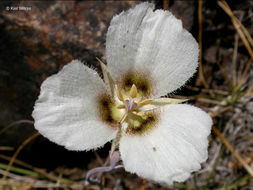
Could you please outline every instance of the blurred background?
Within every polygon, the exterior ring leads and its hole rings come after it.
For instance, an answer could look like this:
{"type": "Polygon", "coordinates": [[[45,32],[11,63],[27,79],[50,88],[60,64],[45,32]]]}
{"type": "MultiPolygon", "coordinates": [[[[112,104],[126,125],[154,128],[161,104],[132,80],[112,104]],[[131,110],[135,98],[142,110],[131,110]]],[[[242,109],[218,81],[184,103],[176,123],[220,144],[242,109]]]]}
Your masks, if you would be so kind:
{"type": "MultiPolygon", "coordinates": [[[[57,72],[66,64],[75,59],[79,59],[85,64],[94,68],[101,74],[101,70],[95,57],[105,60],[105,36],[113,15],[117,14],[140,3],[142,1],[37,1],[0,1],[0,179],[0,189],[21,189],[21,190],[42,188],[47,189],[99,189],[99,186],[81,182],[85,177],[88,170],[103,165],[110,149],[110,143],[106,144],[104,148],[95,151],[81,152],[69,151],[38,134],[33,125],[32,113],[34,104],[39,94],[41,83],[49,76],[57,72]]],[[[253,68],[252,64],[253,56],[253,1],[249,0],[234,1],[198,0],[163,0],[154,2],[157,9],[169,9],[178,18],[182,19],[184,27],[193,34],[200,45],[200,63],[198,73],[181,89],[174,93],[172,97],[190,98],[189,104],[194,104],[208,112],[213,117],[214,125],[210,137],[209,158],[200,171],[194,173],[190,179],[184,183],[176,183],[168,189],[214,189],[218,190],[247,189],[253,189],[253,89],[252,84],[253,68]]],[[[167,189],[168,188],[155,184],[123,171],[107,173],[103,177],[103,189],[167,189]]]]}

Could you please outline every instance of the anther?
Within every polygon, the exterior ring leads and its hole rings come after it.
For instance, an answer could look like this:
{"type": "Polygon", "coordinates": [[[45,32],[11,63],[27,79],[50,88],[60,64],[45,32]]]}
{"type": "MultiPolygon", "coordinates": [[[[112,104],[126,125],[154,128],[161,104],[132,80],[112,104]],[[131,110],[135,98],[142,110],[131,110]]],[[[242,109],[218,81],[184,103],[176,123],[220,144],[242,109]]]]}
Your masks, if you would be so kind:
{"type": "Polygon", "coordinates": [[[136,84],[133,84],[130,91],[130,96],[133,98],[135,98],[137,94],[137,89],[135,85],[136,84]]]}
{"type": "Polygon", "coordinates": [[[138,102],[138,107],[144,106],[150,104],[152,101],[152,99],[147,99],[145,100],[144,100],[139,103],[138,102]]]}
{"type": "Polygon", "coordinates": [[[120,109],[125,109],[126,108],[125,105],[118,105],[117,108],[120,109]]]}

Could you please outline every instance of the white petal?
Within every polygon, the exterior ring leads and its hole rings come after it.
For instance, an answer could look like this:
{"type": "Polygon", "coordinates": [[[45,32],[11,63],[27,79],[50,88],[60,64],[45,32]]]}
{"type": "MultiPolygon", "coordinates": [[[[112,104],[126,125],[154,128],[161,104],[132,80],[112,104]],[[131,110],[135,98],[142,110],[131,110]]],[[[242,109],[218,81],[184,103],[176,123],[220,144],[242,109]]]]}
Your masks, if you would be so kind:
{"type": "Polygon", "coordinates": [[[198,45],[192,35],[182,27],[182,22],[174,17],[169,11],[157,10],[154,13],[154,5],[149,3],[142,3],[131,9],[118,15],[113,18],[107,33],[106,46],[106,54],[108,66],[113,76],[117,82],[130,71],[135,73],[144,75],[152,80],[152,94],[158,96],[164,95],[175,90],[185,83],[195,72],[198,64],[198,45]]]}
{"type": "Polygon", "coordinates": [[[208,140],[207,138],[210,133],[212,122],[210,116],[200,109],[193,106],[182,104],[172,104],[163,108],[160,114],[160,119],[156,126],[148,133],[140,136],[138,135],[123,135],[120,142],[120,151],[124,166],[127,171],[134,173],[142,177],[161,183],[165,183],[169,185],[174,181],[183,182],[189,177],[191,172],[201,169],[200,163],[206,161],[208,154],[207,150],[208,146],[208,140]]]}
{"type": "Polygon", "coordinates": [[[115,137],[115,130],[106,124],[99,118],[97,100],[98,96],[106,92],[105,86],[102,80],[95,71],[85,66],[80,62],[75,60],[66,66],[58,73],[46,79],[42,85],[40,95],[36,103],[32,114],[35,121],[35,127],[41,134],[58,144],[62,145],[71,150],[87,150],[99,147],[111,140],[115,137]]]}

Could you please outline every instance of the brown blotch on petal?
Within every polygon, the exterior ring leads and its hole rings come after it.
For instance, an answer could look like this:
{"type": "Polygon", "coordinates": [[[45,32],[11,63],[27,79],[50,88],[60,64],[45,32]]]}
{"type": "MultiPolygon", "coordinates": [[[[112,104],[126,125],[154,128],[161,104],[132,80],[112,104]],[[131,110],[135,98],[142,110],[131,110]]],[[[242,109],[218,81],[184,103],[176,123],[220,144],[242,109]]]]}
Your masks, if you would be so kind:
{"type": "Polygon", "coordinates": [[[158,114],[154,112],[148,114],[146,120],[145,118],[138,127],[133,127],[131,126],[127,128],[126,133],[130,135],[144,135],[149,132],[153,129],[155,128],[159,118],[158,119],[158,114]]]}
{"type": "Polygon", "coordinates": [[[100,117],[102,120],[104,122],[113,127],[115,127],[116,126],[118,122],[113,118],[112,111],[112,106],[114,105],[114,101],[113,100],[109,95],[105,94],[98,96],[98,110],[100,117]]]}
{"type": "Polygon", "coordinates": [[[121,84],[121,88],[125,90],[126,91],[130,91],[131,88],[133,84],[135,84],[137,88],[138,92],[140,92],[142,96],[147,97],[148,97],[151,95],[152,91],[152,83],[150,79],[149,77],[148,79],[149,74],[147,73],[145,73],[145,75],[142,73],[141,72],[129,71],[123,77],[120,83],[121,84]]]}

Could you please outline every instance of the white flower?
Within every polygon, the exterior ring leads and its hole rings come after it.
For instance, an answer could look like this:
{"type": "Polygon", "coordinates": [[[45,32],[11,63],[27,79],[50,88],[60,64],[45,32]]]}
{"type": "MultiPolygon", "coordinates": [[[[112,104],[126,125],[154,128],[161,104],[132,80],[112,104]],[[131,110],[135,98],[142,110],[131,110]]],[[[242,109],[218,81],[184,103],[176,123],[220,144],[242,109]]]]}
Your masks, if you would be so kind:
{"type": "Polygon", "coordinates": [[[33,113],[36,129],[47,138],[56,143],[64,146],[70,150],[90,150],[101,146],[115,138],[113,148],[119,144],[119,149],[125,169],[142,177],[161,183],[170,184],[174,181],[182,182],[188,178],[192,172],[201,168],[200,164],[207,159],[208,136],[210,132],[212,121],[208,115],[200,109],[190,105],[182,104],[178,100],[160,97],[181,87],[195,72],[198,64],[198,45],[190,33],[182,28],[182,22],[174,17],[169,11],[153,10],[155,5],[148,3],[141,3],[134,8],[113,17],[107,33],[106,46],[107,69],[102,63],[105,84],[96,72],[76,60],[67,65],[58,73],[45,80],[42,85],[40,95],[35,105],[33,113]]]}

